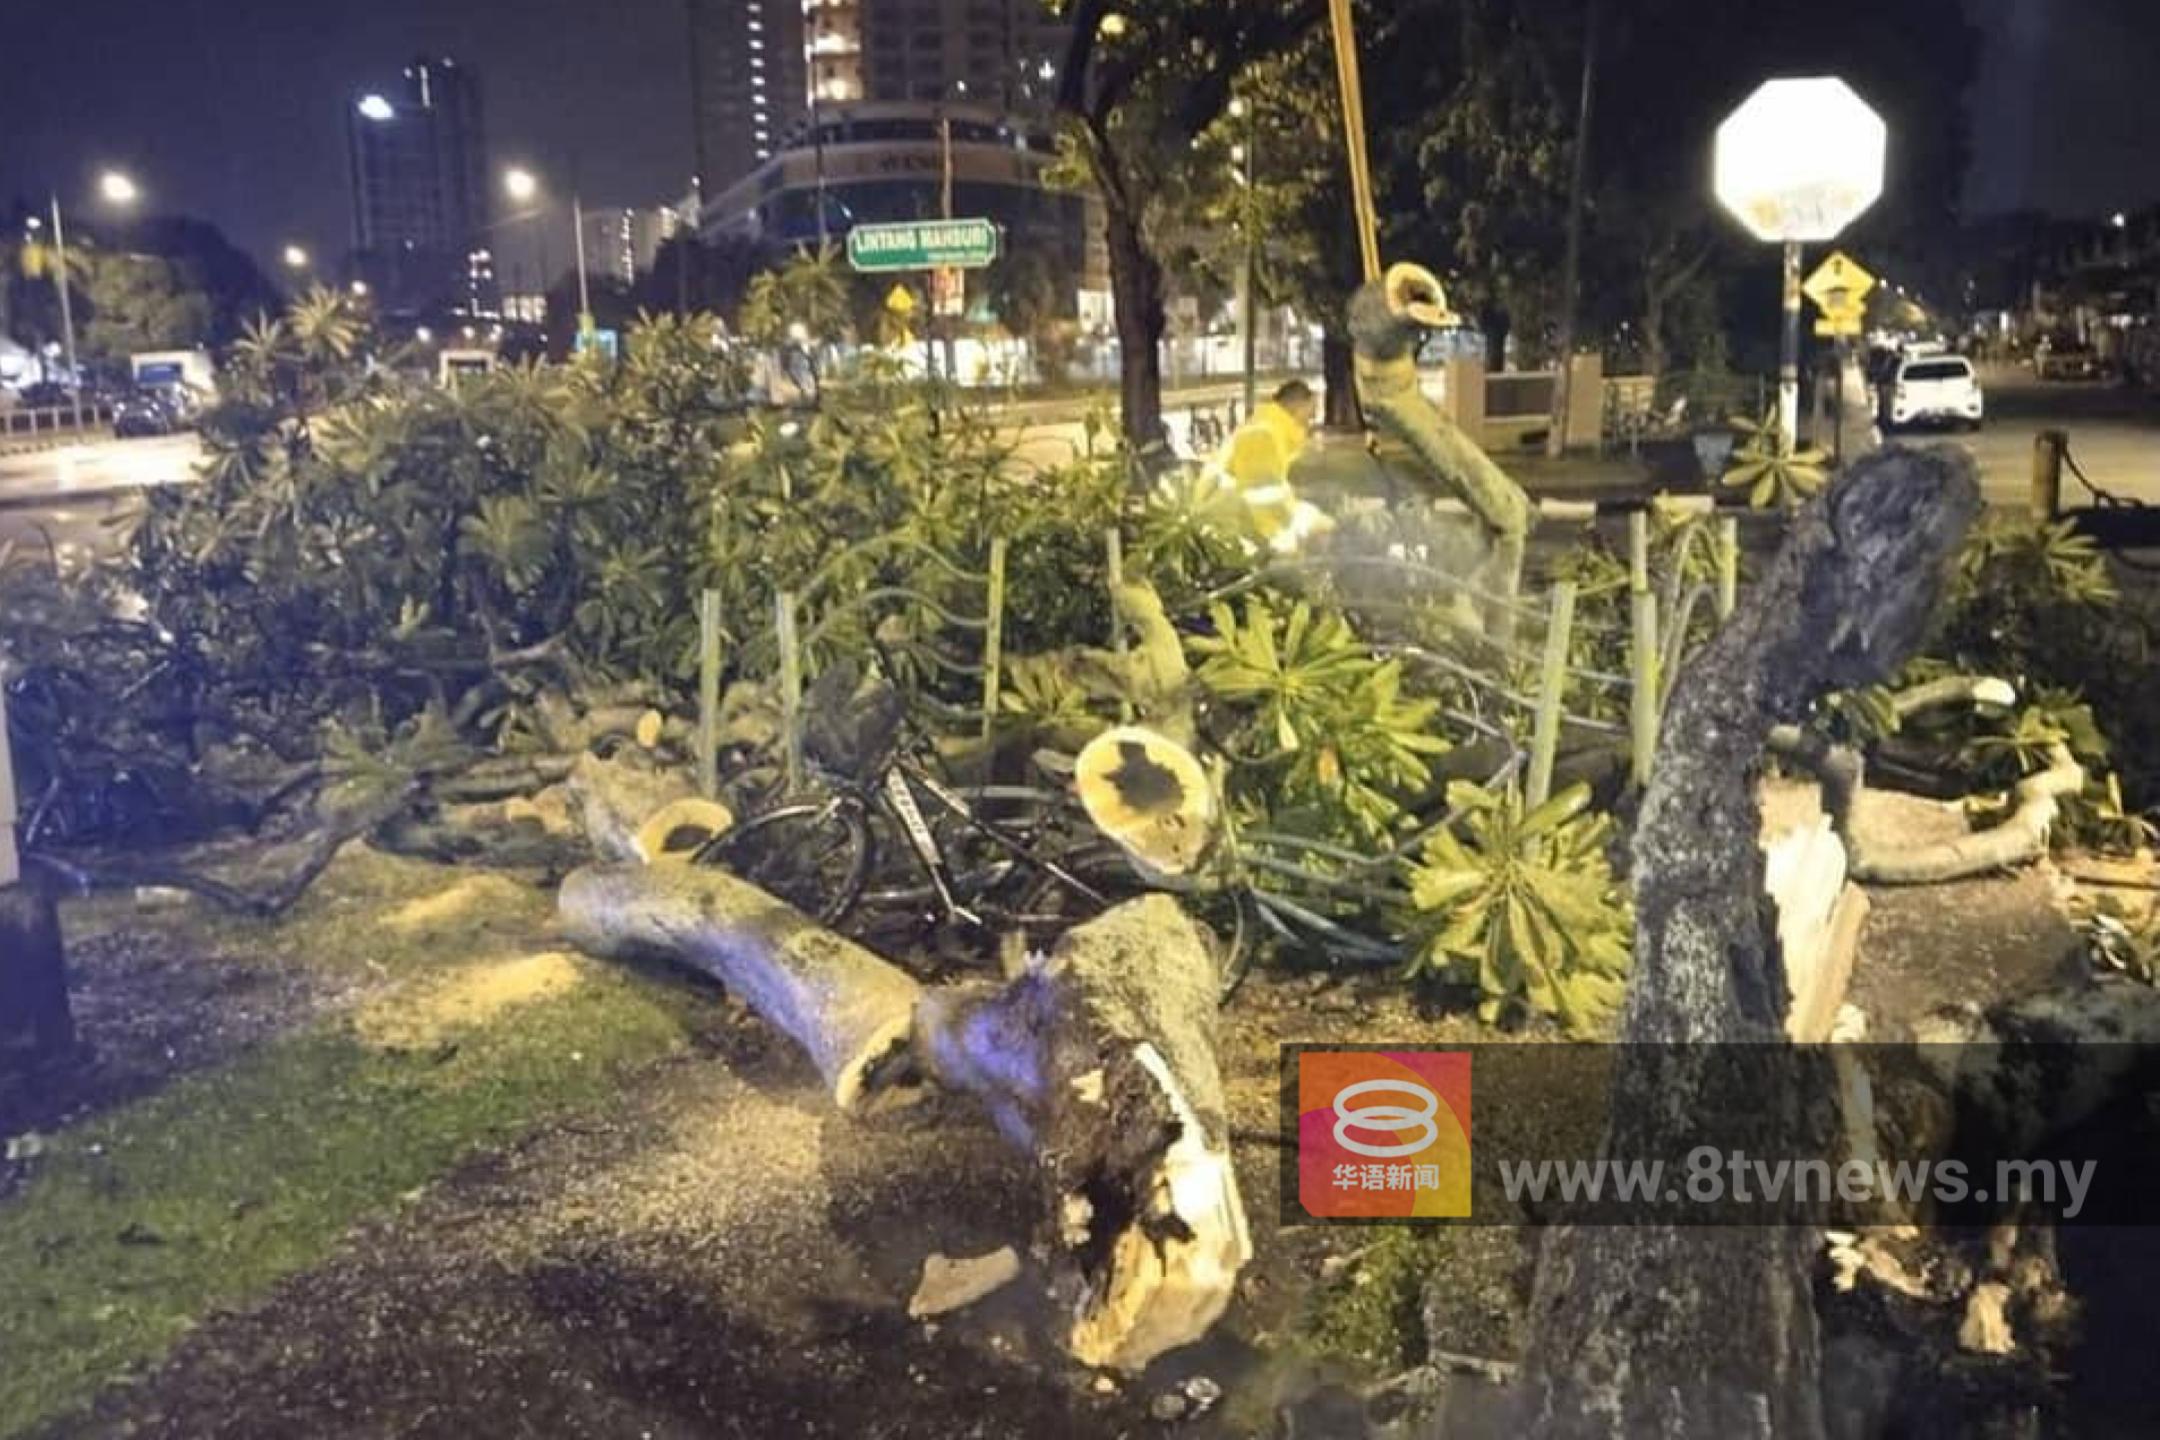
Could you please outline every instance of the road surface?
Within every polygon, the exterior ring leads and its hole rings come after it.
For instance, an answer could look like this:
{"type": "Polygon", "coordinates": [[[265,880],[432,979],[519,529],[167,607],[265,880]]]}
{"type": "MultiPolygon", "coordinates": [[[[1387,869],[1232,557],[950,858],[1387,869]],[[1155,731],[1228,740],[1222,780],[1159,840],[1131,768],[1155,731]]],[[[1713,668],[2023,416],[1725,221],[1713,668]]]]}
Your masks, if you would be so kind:
{"type": "MultiPolygon", "coordinates": [[[[2027,505],[2035,434],[2046,428],[2067,431],[2071,458],[2097,486],[2129,499],[2160,505],[2160,397],[2102,382],[2037,382],[2026,369],[1990,368],[1982,371],[1987,418],[1981,431],[1937,436],[1926,431],[1896,435],[1896,440],[1919,443],[1953,443],[1967,448],[1979,462],[1984,496],[1991,507],[2022,508],[2027,505]]],[[[2091,500],[2068,472],[2063,479],[2063,504],[2071,509],[2084,506],[2091,500]]]]}
{"type": "MultiPolygon", "coordinates": [[[[1970,450],[1980,463],[1984,493],[1990,506],[2022,509],[2027,501],[2034,434],[2043,429],[2063,429],[2070,436],[2070,455],[2096,485],[2127,498],[2160,505],[2160,397],[2103,383],[2038,383],[2023,369],[1993,368],[1983,372],[1988,419],[1979,433],[1910,432],[1892,437],[1908,443],[1957,444],[1970,450]]],[[[194,435],[113,440],[0,456],[0,539],[44,529],[62,544],[95,543],[99,521],[141,488],[186,481],[200,452],[194,435]]],[[[1069,399],[1022,402],[1008,411],[1020,455],[1049,466],[1069,462],[1086,443],[1079,415],[1088,401],[1069,399]]],[[[1166,396],[1166,417],[1175,444],[1188,451],[1191,408],[1197,404],[1223,415],[1240,387],[1228,380],[1166,396]]],[[[2073,476],[2064,476],[2064,504],[2075,507],[2088,502],[2073,476]]]]}
{"type": "Polygon", "coordinates": [[[201,450],[192,433],[165,437],[99,440],[50,449],[0,454],[0,547],[11,541],[42,544],[48,540],[63,560],[71,560],[108,544],[110,532],[103,522],[143,489],[188,481],[201,450]]]}
{"type": "Polygon", "coordinates": [[[130,439],[101,439],[47,449],[0,454],[0,505],[59,502],[186,481],[201,450],[194,433],[176,435],[130,439]]]}

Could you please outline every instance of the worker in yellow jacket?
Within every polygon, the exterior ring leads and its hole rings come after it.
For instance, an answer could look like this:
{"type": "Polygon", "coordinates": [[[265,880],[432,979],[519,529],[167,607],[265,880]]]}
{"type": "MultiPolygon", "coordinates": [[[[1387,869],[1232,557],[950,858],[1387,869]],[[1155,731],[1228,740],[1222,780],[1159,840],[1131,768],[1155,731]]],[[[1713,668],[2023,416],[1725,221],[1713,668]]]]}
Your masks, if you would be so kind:
{"type": "Polygon", "coordinates": [[[1308,383],[1294,378],[1281,384],[1233,434],[1218,462],[1222,475],[1241,493],[1258,536],[1279,553],[1294,550],[1302,539],[1330,528],[1328,520],[1313,506],[1297,500],[1290,479],[1291,468],[1307,445],[1318,399],[1308,383]]]}

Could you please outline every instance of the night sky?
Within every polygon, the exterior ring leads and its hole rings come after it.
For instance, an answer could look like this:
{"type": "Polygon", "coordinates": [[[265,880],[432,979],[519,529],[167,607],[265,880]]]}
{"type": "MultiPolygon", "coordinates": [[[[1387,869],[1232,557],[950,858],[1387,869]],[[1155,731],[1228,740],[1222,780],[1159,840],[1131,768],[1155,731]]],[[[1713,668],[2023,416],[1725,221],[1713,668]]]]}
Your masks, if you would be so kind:
{"type": "MultiPolygon", "coordinates": [[[[691,168],[682,0],[0,0],[0,200],[40,198],[50,185],[86,207],[97,167],[121,164],[145,187],[148,209],[207,217],[265,260],[294,240],[333,264],[349,242],[342,126],[347,97],[357,89],[390,88],[413,55],[452,55],[482,72],[494,161],[530,164],[561,194],[574,182],[589,204],[652,204],[682,194],[691,168]]],[[[2093,215],[2160,202],[2160,0],[1968,0],[1986,41],[1982,72],[1972,96],[1974,161],[1966,196],[1974,214],[2030,206],[2093,215]]]]}

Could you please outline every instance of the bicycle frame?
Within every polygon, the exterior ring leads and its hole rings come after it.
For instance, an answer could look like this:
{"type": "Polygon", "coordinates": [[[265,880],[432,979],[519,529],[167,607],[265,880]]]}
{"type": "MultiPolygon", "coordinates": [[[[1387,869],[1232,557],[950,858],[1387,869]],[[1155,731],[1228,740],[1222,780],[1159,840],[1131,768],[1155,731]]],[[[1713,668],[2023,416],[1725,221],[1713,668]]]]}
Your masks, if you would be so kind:
{"type": "MultiPolygon", "coordinates": [[[[1026,839],[976,813],[965,794],[945,784],[918,763],[900,757],[873,781],[849,783],[830,803],[850,806],[884,817],[902,835],[918,870],[925,878],[941,919],[987,929],[990,922],[972,903],[994,889],[1020,865],[1040,871],[1086,900],[1107,905],[1108,898],[1069,868],[1038,852],[1026,839]],[[923,809],[922,798],[988,840],[1009,858],[989,873],[977,872],[964,876],[957,872],[923,809]]],[[[1056,799],[1050,792],[1019,787],[986,787],[979,798],[1056,799]]],[[[916,897],[908,891],[867,891],[864,897],[883,904],[901,904],[916,897]]]]}

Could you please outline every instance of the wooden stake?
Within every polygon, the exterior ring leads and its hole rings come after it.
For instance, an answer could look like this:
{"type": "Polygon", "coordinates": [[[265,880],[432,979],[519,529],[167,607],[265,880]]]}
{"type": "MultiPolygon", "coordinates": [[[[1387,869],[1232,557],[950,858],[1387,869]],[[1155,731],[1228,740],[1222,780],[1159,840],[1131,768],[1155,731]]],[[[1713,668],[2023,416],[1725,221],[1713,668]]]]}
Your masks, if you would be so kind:
{"type": "Polygon", "coordinates": [[[990,543],[981,729],[981,737],[986,745],[991,741],[1000,698],[1002,646],[1002,623],[1005,594],[1007,539],[995,536],[990,543]]]}
{"type": "MultiPolygon", "coordinates": [[[[1127,653],[1127,639],[1120,599],[1124,581],[1122,558],[1122,537],[1119,529],[1113,525],[1105,533],[1107,582],[1110,595],[1112,620],[1111,635],[1112,651],[1122,663],[1127,653]]],[[[1121,723],[1130,723],[1133,718],[1133,709],[1129,700],[1122,698],[1118,701],[1121,723]]]]}
{"type": "Polygon", "coordinates": [[[5,689],[0,685],[0,887],[14,885],[20,877],[20,864],[14,827],[17,817],[17,803],[10,748],[5,689]]]}
{"type": "Polygon", "coordinates": [[[803,680],[797,626],[796,597],[793,592],[783,590],[775,593],[776,633],[779,655],[782,721],[785,745],[785,776],[788,793],[795,793],[801,788],[804,776],[801,719],[803,680]]]}
{"type": "Polygon", "coordinates": [[[1721,622],[1730,617],[1736,605],[1737,595],[1738,549],[1737,518],[1727,515],[1716,518],[1716,560],[1718,568],[1716,603],[1718,617],[1721,622]]]}
{"type": "Polygon", "coordinates": [[[1533,808],[1549,798],[1559,730],[1576,588],[1574,581],[1558,581],[1551,594],[1551,609],[1545,643],[1526,788],[1526,804],[1533,808]]]}
{"type": "Polygon", "coordinates": [[[1658,699],[1660,691],[1656,597],[1649,585],[1647,513],[1638,509],[1629,515],[1631,629],[1631,684],[1630,702],[1632,775],[1637,785],[1649,782],[1658,726],[1658,699]]]}
{"type": "Polygon", "coordinates": [[[717,743],[720,690],[720,595],[716,589],[703,589],[699,598],[700,671],[697,768],[699,792],[706,800],[717,797],[717,743]]]}

